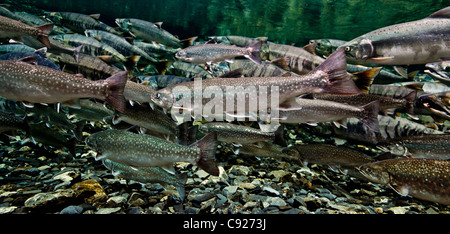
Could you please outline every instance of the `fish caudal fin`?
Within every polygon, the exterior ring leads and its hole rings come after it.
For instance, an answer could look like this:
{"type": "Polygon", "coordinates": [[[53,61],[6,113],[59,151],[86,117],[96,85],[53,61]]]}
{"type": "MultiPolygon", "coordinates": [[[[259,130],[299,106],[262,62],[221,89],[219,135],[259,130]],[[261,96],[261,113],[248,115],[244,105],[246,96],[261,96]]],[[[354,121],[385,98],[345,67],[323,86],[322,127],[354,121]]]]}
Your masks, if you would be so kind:
{"type": "Polygon", "coordinates": [[[218,144],[217,137],[217,132],[213,132],[208,134],[201,139],[192,145],[198,147],[200,150],[200,157],[196,163],[197,166],[210,174],[215,176],[219,176],[219,169],[217,163],[215,159],[215,155],[218,144]]]}
{"type": "Polygon", "coordinates": [[[122,71],[110,77],[105,80],[108,84],[109,86],[109,93],[105,100],[108,103],[112,106],[118,111],[123,113],[124,111],[125,113],[126,103],[125,98],[123,94],[126,82],[127,82],[127,71],[122,71]]]}
{"type": "Polygon", "coordinates": [[[52,32],[53,28],[54,25],[52,23],[46,24],[34,27],[40,31],[39,35],[37,37],[38,40],[42,43],[48,48],[51,48],[51,46],[50,42],[48,38],[48,35],[52,32]]]}
{"type": "Polygon", "coordinates": [[[178,182],[176,186],[176,189],[179,194],[181,201],[184,201],[185,197],[185,187],[184,187],[186,183],[187,179],[188,178],[187,173],[184,173],[177,175],[177,178],[178,182]]]}
{"type": "Polygon", "coordinates": [[[324,88],[324,92],[330,93],[341,94],[360,94],[361,90],[357,87],[347,71],[346,55],[343,47],[337,49],[334,53],[329,56],[326,60],[313,70],[309,73],[311,74],[320,72],[325,73],[325,75],[328,80],[328,85],[324,88]]]}
{"type": "Polygon", "coordinates": [[[365,71],[354,73],[353,73],[355,85],[363,92],[361,93],[368,93],[370,85],[372,84],[374,79],[379,73],[383,67],[377,67],[365,71]]]}
{"type": "Polygon", "coordinates": [[[414,108],[416,99],[417,91],[415,90],[413,91],[412,91],[407,95],[404,98],[405,101],[406,99],[406,106],[404,111],[409,114],[414,115],[414,108]]]}
{"type": "Polygon", "coordinates": [[[375,132],[379,132],[378,117],[379,110],[380,104],[379,100],[378,100],[371,102],[361,107],[364,109],[365,115],[365,117],[360,121],[375,132]]]}
{"type": "Polygon", "coordinates": [[[249,51],[249,54],[245,56],[247,57],[251,60],[257,64],[261,64],[261,59],[259,54],[262,43],[260,40],[257,40],[257,41],[248,47],[249,51]]]}

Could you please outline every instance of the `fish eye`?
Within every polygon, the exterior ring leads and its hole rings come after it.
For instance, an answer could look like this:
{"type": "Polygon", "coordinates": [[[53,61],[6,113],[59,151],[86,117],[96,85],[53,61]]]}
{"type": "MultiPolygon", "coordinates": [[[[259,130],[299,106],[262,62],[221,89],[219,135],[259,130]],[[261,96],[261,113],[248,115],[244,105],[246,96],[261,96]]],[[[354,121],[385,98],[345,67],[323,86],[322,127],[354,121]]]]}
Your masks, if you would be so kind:
{"type": "Polygon", "coordinates": [[[160,93],[156,93],[155,96],[155,98],[159,100],[161,98],[161,94],[160,93]]]}
{"type": "Polygon", "coordinates": [[[352,51],[351,50],[351,47],[347,46],[346,48],[345,46],[345,51],[348,52],[352,51]]]}

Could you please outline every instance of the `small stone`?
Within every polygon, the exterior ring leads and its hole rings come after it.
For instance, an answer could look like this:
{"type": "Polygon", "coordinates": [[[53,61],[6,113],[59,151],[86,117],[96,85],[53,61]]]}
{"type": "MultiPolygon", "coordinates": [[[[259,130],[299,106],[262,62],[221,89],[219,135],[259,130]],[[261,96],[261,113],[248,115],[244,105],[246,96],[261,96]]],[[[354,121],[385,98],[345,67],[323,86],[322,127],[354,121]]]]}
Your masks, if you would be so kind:
{"type": "Polygon", "coordinates": [[[231,195],[232,195],[237,191],[238,187],[239,186],[228,186],[224,188],[223,191],[224,195],[228,196],[231,195]]]}
{"type": "Polygon", "coordinates": [[[387,210],[395,214],[405,214],[408,210],[403,207],[392,207],[387,210]]]}
{"type": "Polygon", "coordinates": [[[89,204],[96,205],[101,202],[105,201],[107,198],[107,196],[101,185],[95,180],[94,179],[90,179],[75,184],[71,187],[77,196],[75,197],[84,198],[85,202],[89,204]]]}
{"type": "Polygon", "coordinates": [[[249,174],[250,170],[250,168],[246,166],[238,165],[233,165],[230,169],[230,173],[236,175],[242,175],[247,176],[249,174]]]}
{"type": "Polygon", "coordinates": [[[107,200],[107,204],[113,205],[117,205],[124,204],[127,202],[127,198],[123,196],[113,196],[115,197],[111,197],[107,200]]]}
{"type": "Polygon", "coordinates": [[[246,182],[244,183],[239,184],[239,187],[244,189],[251,190],[256,188],[257,186],[255,184],[246,182]]]}
{"type": "Polygon", "coordinates": [[[75,195],[73,191],[74,190],[68,189],[64,190],[58,190],[54,192],[43,193],[39,193],[27,199],[24,203],[25,207],[32,208],[48,206],[53,205],[58,205],[62,204],[71,198],[75,195]]]}
{"type": "Polygon", "coordinates": [[[263,186],[263,191],[264,191],[270,194],[271,195],[279,196],[280,194],[278,191],[270,187],[266,186],[264,188],[263,186]]]}
{"type": "Polygon", "coordinates": [[[110,214],[115,213],[121,210],[121,208],[119,207],[115,207],[117,208],[101,208],[96,211],[95,214],[110,214]]]}
{"type": "Polygon", "coordinates": [[[81,214],[83,210],[83,208],[79,206],[69,206],[60,211],[60,214],[81,214]]]}
{"type": "Polygon", "coordinates": [[[200,178],[203,179],[209,176],[210,174],[203,170],[199,170],[194,174],[196,175],[200,178]]]}
{"type": "Polygon", "coordinates": [[[254,201],[250,201],[246,203],[245,203],[243,207],[244,209],[247,208],[253,208],[258,206],[259,204],[259,203],[254,201]]]}
{"type": "Polygon", "coordinates": [[[286,206],[287,204],[282,198],[278,197],[271,197],[267,199],[267,201],[270,205],[279,207],[286,206]]]}
{"type": "Polygon", "coordinates": [[[76,171],[67,171],[65,172],[54,176],[53,179],[57,180],[61,180],[65,182],[67,182],[71,181],[76,177],[80,176],[80,173],[76,171]]]}
{"type": "Polygon", "coordinates": [[[11,213],[18,208],[16,207],[18,206],[11,206],[7,207],[0,207],[0,214],[6,214],[11,213]]]}

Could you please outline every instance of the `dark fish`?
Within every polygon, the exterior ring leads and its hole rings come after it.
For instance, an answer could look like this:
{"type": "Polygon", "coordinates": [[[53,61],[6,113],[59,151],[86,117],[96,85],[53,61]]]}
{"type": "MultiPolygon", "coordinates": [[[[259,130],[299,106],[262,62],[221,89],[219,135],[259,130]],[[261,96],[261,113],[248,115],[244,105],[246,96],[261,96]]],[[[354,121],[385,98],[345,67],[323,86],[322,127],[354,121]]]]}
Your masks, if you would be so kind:
{"type": "Polygon", "coordinates": [[[30,128],[28,124],[28,122],[25,118],[21,118],[12,113],[5,112],[0,110],[0,133],[6,132],[8,131],[19,130],[17,129],[23,130],[29,132],[30,128]]]}
{"type": "Polygon", "coordinates": [[[433,134],[429,135],[423,135],[402,137],[396,138],[390,141],[385,142],[376,146],[378,148],[396,155],[408,156],[414,158],[423,158],[444,159],[442,160],[450,159],[450,135],[446,134],[433,134]]]}
{"type": "Polygon", "coordinates": [[[168,46],[177,48],[180,47],[184,48],[190,46],[197,37],[190,38],[183,40],[181,40],[165,30],[161,28],[162,23],[158,23],[154,24],[154,23],[138,19],[130,18],[123,18],[121,19],[117,18],[116,22],[121,28],[129,32],[134,36],[138,38],[142,39],[148,42],[156,42],[168,46]]]}
{"type": "Polygon", "coordinates": [[[333,53],[336,49],[346,43],[347,43],[347,41],[335,39],[317,39],[313,40],[310,40],[309,43],[311,44],[315,44],[315,51],[318,55],[326,57],[333,53]]]}
{"type": "Polygon", "coordinates": [[[109,26],[99,20],[100,15],[98,14],[87,15],[73,12],[50,12],[48,15],[51,20],[57,24],[68,28],[74,32],[80,33],[84,33],[84,30],[89,29],[93,29],[107,31],[113,33],[120,33],[116,29],[109,26]]]}
{"type": "Polygon", "coordinates": [[[191,81],[191,79],[184,77],[172,75],[157,75],[153,76],[137,76],[138,79],[142,82],[149,82],[149,86],[156,90],[159,89],[165,88],[170,86],[191,81]]]}
{"type": "Polygon", "coordinates": [[[95,38],[96,39],[112,47],[118,51],[118,52],[127,57],[138,55],[147,60],[151,62],[157,62],[157,60],[152,57],[144,51],[138,47],[129,43],[126,39],[122,37],[109,32],[104,31],[100,30],[90,30],[90,29],[85,31],[86,36],[95,38]]]}
{"type": "Polygon", "coordinates": [[[35,50],[35,49],[31,47],[21,43],[15,43],[13,44],[4,44],[0,45],[0,54],[4,54],[14,52],[34,52],[35,50]]]}
{"type": "Polygon", "coordinates": [[[69,114],[71,115],[75,115],[77,119],[87,120],[92,121],[104,121],[110,118],[112,119],[114,114],[114,111],[106,107],[104,104],[92,101],[88,99],[81,99],[78,103],[78,107],[74,108],[69,108],[69,114]]]}
{"type": "Polygon", "coordinates": [[[155,90],[143,84],[141,84],[131,81],[127,81],[126,86],[125,84],[124,95],[125,99],[130,101],[132,103],[136,102],[140,104],[147,103],[152,103],[151,98],[155,90]]]}
{"type": "Polygon", "coordinates": [[[256,42],[256,43],[247,47],[238,47],[233,45],[215,44],[204,44],[192,46],[179,51],[175,55],[176,58],[183,61],[195,63],[214,63],[233,59],[239,56],[244,56],[256,63],[259,64],[261,63],[261,59],[259,55],[261,44],[260,40],[256,42]]]}
{"type": "Polygon", "coordinates": [[[14,14],[16,17],[15,19],[24,23],[31,26],[37,26],[46,24],[48,22],[44,20],[40,17],[26,12],[14,12],[14,14]]]}
{"type": "Polygon", "coordinates": [[[0,16],[0,38],[18,38],[22,36],[31,36],[37,39],[45,45],[46,47],[51,48],[50,43],[48,39],[48,34],[53,30],[53,24],[45,24],[40,26],[32,27],[19,21],[14,20],[6,17],[0,16]]]}
{"type": "Polygon", "coordinates": [[[354,150],[341,146],[337,146],[325,144],[308,144],[304,145],[296,145],[285,149],[282,152],[296,158],[300,161],[306,166],[308,163],[326,165],[330,166],[351,167],[358,167],[364,164],[376,161],[371,157],[361,152],[354,150]]]}
{"type": "Polygon", "coordinates": [[[13,100],[31,103],[67,103],[79,98],[83,98],[94,97],[107,102],[119,111],[124,111],[125,107],[125,102],[123,96],[123,91],[127,77],[127,72],[121,72],[105,80],[93,81],[77,76],[42,66],[34,65],[20,61],[15,61],[5,60],[0,62],[0,83],[3,83],[0,87],[0,96],[13,100]]]}
{"type": "Polygon", "coordinates": [[[163,112],[157,108],[153,109],[147,106],[141,105],[136,105],[132,107],[127,107],[125,113],[118,113],[115,115],[113,123],[117,124],[118,122],[123,121],[129,123],[129,124],[138,126],[146,129],[153,133],[162,134],[165,138],[170,139],[174,139],[178,137],[179,132],[177,126],[174,121],[163,112]]]}
{"type": "Polygon", "coordinates": [[[165,140],[149,135],[137,134],[122,130],[105,130],[107,131],[98,132],[89,136],[86,140],[87,145],[98,152],[97,160],[104,158],[126,165],[134,167],[170,167],[173,162],[188,162],[193,164],[204,170],[210,174],[215,176],[219,176],[219,170],[216,162],[214,158],[217,146],[217,136],[215,132],[207,135],[200,140],[190,146],[186,146],[169,142],[165,140]]]}
{"type": "Polygon", "coordinates": [[[41,143],[45,147],[52,146],[56,148],[60,148],[60,149],[64,148],[68,149],[72,156],[75,156],[76,138],[72,136],[64,134],[61,132],[41,124],[30,124],[31,137],[35,143],[41,143]]]}
{"type": "Polygon", "coordinates": [[[98,57],[80,53],[76,60],[73,56],[66,54],[62,54],[59,56],[57,58],[59,64],[63,65],[65,71],[76,74],[82,74],[86,78],[93,80],[100,80],[105,79],[118,73],[122,71],[122,70],[118,68],[107,63],[98,57]]]}
{"type": "Polygon", "coordinates": [[[423,125],[404,118],[397,117],[393,118],[388,116],[378,115],[378,120],[379,132],[375,132],[369,128],[357,119],[353,118],[349,118],[341,122],[341,124],[337,126],[333,126],[333,131],[339,136],[343,138],[371,144],[376,144],[383,141],[399,137],[415,135],[430,134],[443,134],[443,132],[427,127],[423,125]]]}
{"type": "MultiPolygon", "coordinates": [[[[242,69],[242,75],[248,77],[267,77],[282,76],[288,72],[277,65],[276,66],[274,61],[270,62],[262,61],[261,64],[257,64],[248,60],[241,59],[237,59],[232,62],[229,64],[230,70],[242,69]]],[[[298,75],[294,73],[290,75],[298,75]]],[[[283,60],[286,61],[286,59],[283,60]]]]}
{"type": "Polygon", "coordinates": [[[436,12],[426,18],[420,20],[397,24],[378,29],[360,36],[341,46],[346,48],[348,58],[356,62],[377,64],[396,65],[423,64],[445,60],[450,57],[450,6],[436,12]]]}
{"type": "Polygon", "coordinates": [[[358,107],[342,103],[331,101],[316,99],[296,98],[287,103],[283,103],[278,112],[280,123],[312,123],[325,122],[338,121],[350,118],[357,118],[373,131],[378,132],[378,120],[377,118],[379,110],[379,101],[377,100],[358,107]]]}
{"type": "Polygon", "coordinates": [[[446,160],[432,159],[419,159],[404,158],[400,159],[389,159],[363,165],[359,168],[360,172],[370,180],[376,183],[388,186],[404,197],[405,196],[409,195],[413,197],[446,205],[450,205],[450,182],[449,178],[450,174],[450,161],[446,160]]]}
{"type": "Polygon", "coordinates": [[[135,181],[146,184],[147,183],[157,183],[170,184],[175,186],[179,194],[181,200],[183,201],[185,197],[185,190],[184,186],[188,177],[186,173],[175,175],[168,172],[164,169],[157,167],[146,167],[134,168],[130,166],[124,165],[107,159],[103,159],[103,165],[110,170],[111,170],[113,175],[122,177],[122,178],[135,181]]]}
{"type": "Polygon", "coordinates": [[[396,109],[396,111],[414,114],[414,105],[416,97],[416,91],[411,91],[411,93],[406,96],[402,98],[392,98],[390,97],[364,93],[356,95],[339,95],[323,93],[317,93],[312,95],[316,99],[332,101],[342,103],[344,103],[355,106],[361,106],[374,101],[379,101],[380,105],[380,112],[387,113],[391,109],[396,109]]]}
{"type": "Polygon", "coordinates": [[[206,78],[210,78],[214,77],[211,74],[198,64],[179,61],[175,61],[175,62],[171,64],[168,68],[166,72],[166,74],[170,74],[188,78],[200,78],[204,79],[206,78]]]}
{"type": "Polygon", "coordinates": [[[32,52],[13,52],[1,55],[0,60],[18,60],[29,57],[34,57],[36,60],[37,65],[44,66],[57,70],[60,70],[59,66],[57,65],[46,57],[46,49],[44,46],[43,50],[39,50],[32,52]]]}
{"type": "Polygon", "coordinates": [[[261,142],[271,142],[276,141],[280,138],[283,131],[283,126],[280,126],[278,131],[274,132],[264,132],[258,129],[251,127],[222,122],[211,122],[202,124],[198,128],[198,130],[203,133],[206,134],[213,132],[217,132],[217,137],[218,141],[222,142],[238,144],[251,144],[261,142]]]}

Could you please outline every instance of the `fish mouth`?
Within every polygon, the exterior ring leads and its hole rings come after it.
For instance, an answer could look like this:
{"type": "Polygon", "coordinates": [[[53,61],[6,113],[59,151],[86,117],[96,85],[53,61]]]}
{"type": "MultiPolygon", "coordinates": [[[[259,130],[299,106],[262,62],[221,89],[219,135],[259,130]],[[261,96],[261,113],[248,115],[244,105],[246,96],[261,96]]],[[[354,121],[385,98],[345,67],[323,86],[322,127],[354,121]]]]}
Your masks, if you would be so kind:
{"type": "Polygon", "coordinates": [[[418,98],[417,103],[430,110],[433,112],[450,117],[450,111],[449,107],[442,103],[442,100],[438,100],[440,99],[436,97],[435,94],[431,94],[433,95],[423,95],[418,98]]]}

